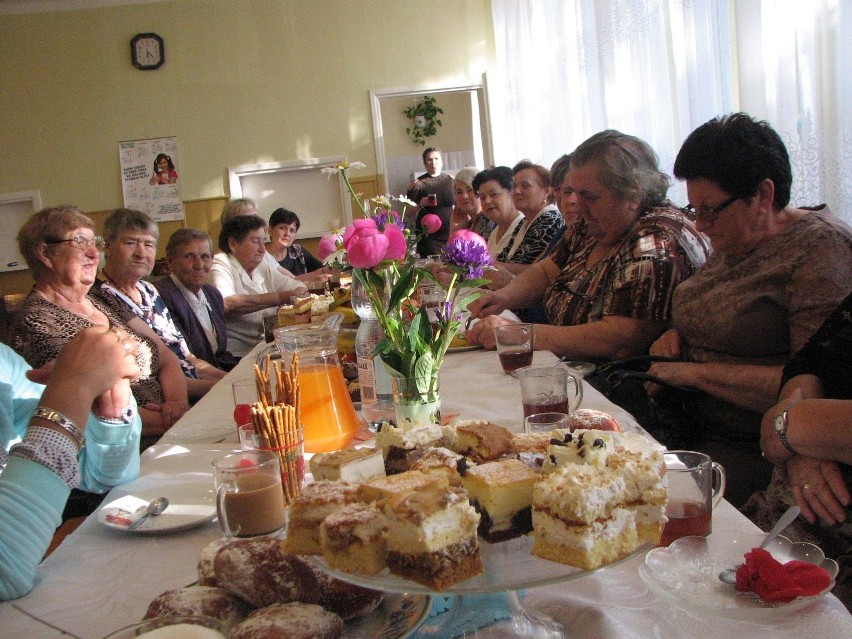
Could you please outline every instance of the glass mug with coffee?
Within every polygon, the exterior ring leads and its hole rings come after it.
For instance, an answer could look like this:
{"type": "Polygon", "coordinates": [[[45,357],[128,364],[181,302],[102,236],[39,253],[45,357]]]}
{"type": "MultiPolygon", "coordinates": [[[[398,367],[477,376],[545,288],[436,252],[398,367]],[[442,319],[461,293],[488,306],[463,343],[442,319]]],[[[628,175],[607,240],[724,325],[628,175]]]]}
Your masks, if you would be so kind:
{"type": "Polygon", "coordinates": [[[213,459],[214,477],[217,496],[217,511],[220,527],[226,537],[249,537],[274,533],[286,525],[286,509],[278,454],[269,451],[248,450],[213,459]]]}
{"type": "Polygon", "coordinates": [[[724,467],[713,461],[706,454],[692,451],[675,450],[666,452],[664,456],[666,467],[666,480],[668,487],[668,503],[666,509],[667,520],[659,546],[667,546],[677,539],[687,536],[708,536],[712,530],[712,510],[723,497],[726,484],[726,475],[724,467]]]}
{"type": "Polygon", "coordinates": [[[524,418],[541,413],[569,413],[575,410],[580,406],[583,396],[582,378],[574,372],[562,366],[518,369],[515,374],[520,381],[524,418]]]}

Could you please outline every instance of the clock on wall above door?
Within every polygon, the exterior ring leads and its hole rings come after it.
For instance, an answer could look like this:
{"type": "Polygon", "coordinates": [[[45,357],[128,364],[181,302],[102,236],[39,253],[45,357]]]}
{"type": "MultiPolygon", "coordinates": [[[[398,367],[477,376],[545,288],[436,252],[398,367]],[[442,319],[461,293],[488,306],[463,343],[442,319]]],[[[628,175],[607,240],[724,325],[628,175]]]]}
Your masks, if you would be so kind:
{"type": "Polygon", "coordinates": [[[141,70],[152,70],[157,69],[162,66],[165,60],[163,39],[155,33],[140,33],[133,37],[131,41],[131,48],[132,62],[134,66],[141,70]]]}

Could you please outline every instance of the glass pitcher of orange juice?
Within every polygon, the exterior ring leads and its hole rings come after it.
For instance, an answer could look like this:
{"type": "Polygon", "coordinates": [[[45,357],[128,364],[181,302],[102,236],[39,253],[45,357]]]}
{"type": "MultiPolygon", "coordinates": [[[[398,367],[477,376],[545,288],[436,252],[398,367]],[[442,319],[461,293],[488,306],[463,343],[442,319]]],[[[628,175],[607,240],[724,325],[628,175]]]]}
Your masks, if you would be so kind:
{"type": "Polygon", "coordinates": [[[313,453],[339,450],[349,445],[361,424],[348,391],[338,357],[338,333],[344,316],[339,313],[332,313],[322,323],[297,325],[274,329],[275,344],[281,355],[285,365],[289,366],[295,352],[299,352],[299,382],[301,389],[301,423],[304,429],[304,451],[313,453]]]}

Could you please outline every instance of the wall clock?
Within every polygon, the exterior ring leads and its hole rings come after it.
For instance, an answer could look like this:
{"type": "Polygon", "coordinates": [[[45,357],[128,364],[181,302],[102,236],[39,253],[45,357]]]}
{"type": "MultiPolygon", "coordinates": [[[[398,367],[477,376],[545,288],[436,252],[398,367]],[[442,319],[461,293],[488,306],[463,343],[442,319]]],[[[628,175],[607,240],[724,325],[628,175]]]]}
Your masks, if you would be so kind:
{"type": "Polygon", "coordinates": [[[141,70],[152,70],[157,69],[162,66],[165,60],[164,49],[164,41],[160,36],[154,33],[140,33],[133,37],[131,41],[131,48],[132,62],[134,66],[141,70]]]}

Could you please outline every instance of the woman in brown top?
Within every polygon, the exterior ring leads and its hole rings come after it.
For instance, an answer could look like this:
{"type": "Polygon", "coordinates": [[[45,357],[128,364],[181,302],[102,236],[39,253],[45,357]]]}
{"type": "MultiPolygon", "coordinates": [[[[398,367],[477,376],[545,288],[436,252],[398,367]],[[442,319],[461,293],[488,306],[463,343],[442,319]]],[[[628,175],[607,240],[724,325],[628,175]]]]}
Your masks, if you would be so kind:
{"type": "Polygon", "coordinates": [[[706,260],[707,246],[686,215],[664,199],[670,182],[659,169],[656,154],[643,140],[611,130],[597,134],[582,143],[572,154],[568,179],[577,203],[579,220],[563,238],[551,257],[536,262],[504,288],[487,293],[468,306],[480,320],[468,333],[468,339],[494,349],[494,327],[508,322],[497,315],[507,309],[528,307],[543,300],[551,325],[536,325],[536,348],[579,359],[612,359],[643,354],[669,322],[672,290],[706,260]]]}
{"type": "Polygon", "coordinates": [[[94,235],[94,223],[73,206],[43,209],[27,221],[18,234],[19,247],[31,270],[36,283],[20,309],[16,322],[13,346],[33,367],[39,367],[56,358],[63,346],[82,329],[94,325],[115,326],[137,342],[136,358],[140,368],[140,375],[131,384],[143,425],[143,436],[159,437],[188,409],[186,381],[177,358],[156,335],[145,322],[130,312],[120,315],[101,302],[92,299],[88,294],[97,274],[103,239],[94,235]]]}

